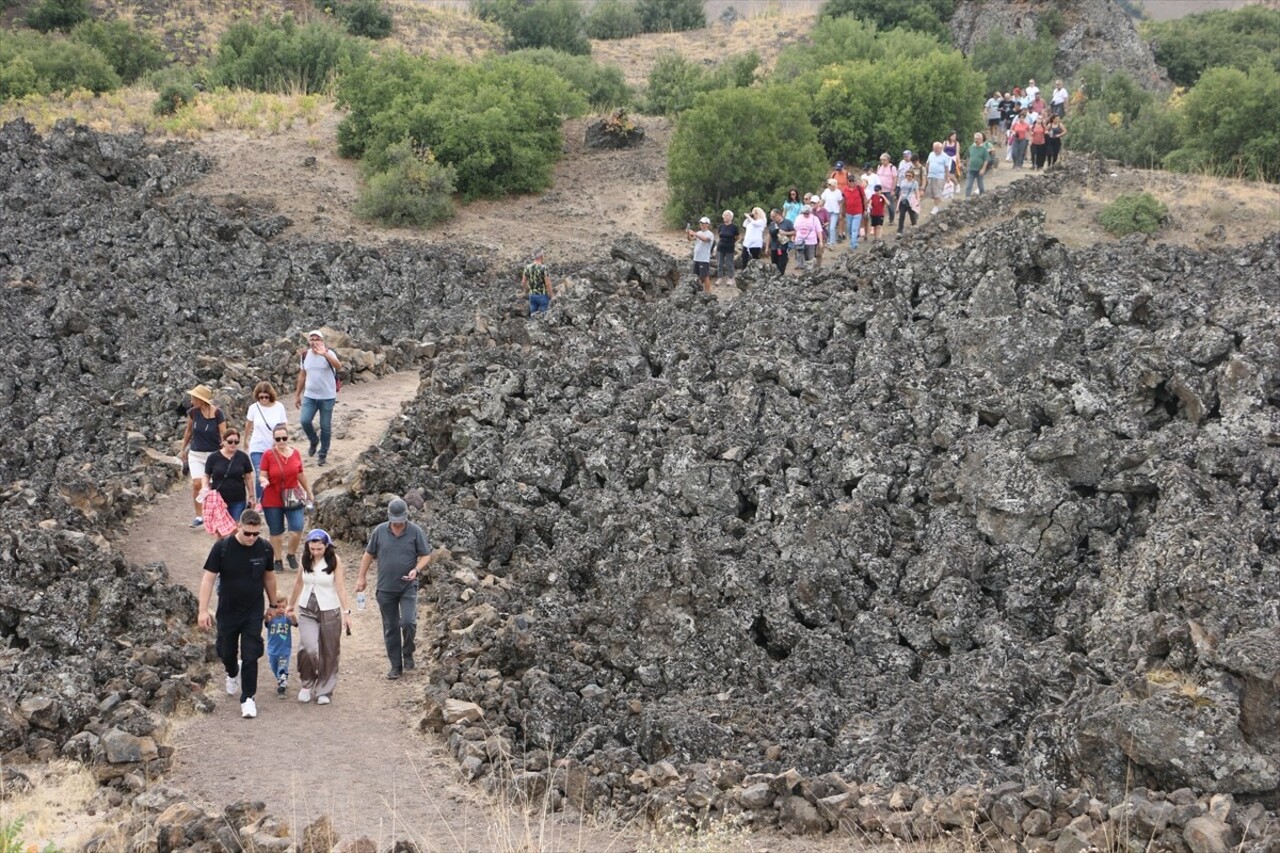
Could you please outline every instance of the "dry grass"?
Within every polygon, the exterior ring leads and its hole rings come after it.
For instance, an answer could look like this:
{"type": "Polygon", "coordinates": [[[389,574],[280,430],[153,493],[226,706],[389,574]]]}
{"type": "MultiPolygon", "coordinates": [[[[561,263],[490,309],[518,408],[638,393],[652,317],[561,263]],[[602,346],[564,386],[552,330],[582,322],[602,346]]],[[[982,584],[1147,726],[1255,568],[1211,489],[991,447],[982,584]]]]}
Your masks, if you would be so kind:
{"type": "Polygon", "coordinates": [[[388,0],[388,6],[392,12],[394,24],[392,35],[380,44],[433,58],[450,57],[472,59],[501,49],[504,37],[503,30],[496,24],[481,21],[463,10],[446,5],[424,3],[413,0],[388,0]]]}
{"type": "Polygon", "coordinates": [[[319,120],[327,99],[319,95],[281,95],[240,90],[220,89],[198,95],[195,101],[169,116],[157,116],[152,109],[157,93],[144,87],[131,87],[98,96],[83,90],[66,95],[35,96],[0,104],[0,124],[22,116],[42,133],[47,133],[59,119],[69,117],[97,131],[107,132],[141,131],[152,135],[194,139],[207,131],[237,130],[257,136],[274,135],[302,126],[311,127],[319,120]]]}
{"type": "Polygon", "coordinates": [[[309,0],[184,0],[180,2],[165,0],[115,0],[110,5],[110,15],[126,19],[161,37],[166,47],[181,61],[195,61],[211,55],[220,37],[233,24],[241,20],[280,16],[290,11],[298,21],[305,22],[322,15],[309,0]]]}
{"type": "Polygon", "coordinates": [[[22,821],[22,841],[41,850],[47,844],[64,847],[90,819],[85,814],[87,806],[98,792],[99,786],[89,770],[79,763],[59,760],[46,766],[32,765],[21,768],[30,776],[34,786],[31,792],[0,800],[0,826],[6,826],[18,820],[22,821]]]}

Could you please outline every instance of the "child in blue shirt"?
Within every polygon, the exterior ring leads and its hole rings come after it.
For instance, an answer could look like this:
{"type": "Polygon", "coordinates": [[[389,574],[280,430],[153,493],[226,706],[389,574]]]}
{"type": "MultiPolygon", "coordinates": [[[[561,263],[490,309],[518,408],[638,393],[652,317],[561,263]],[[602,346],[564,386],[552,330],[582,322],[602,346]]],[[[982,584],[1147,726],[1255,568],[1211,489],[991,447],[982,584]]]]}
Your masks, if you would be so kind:
{"type": "Polygon", "coordinates": [[[268,635],[267,652],[270,668],[277,681],[276,696],[280,699],[285,699],[289,673],[289,666],[292,650],[292,627],[297,624],[296,617],[286,615],[287,595],[278,595],[274,607],[267,610],[264,617],[268,635]]]}

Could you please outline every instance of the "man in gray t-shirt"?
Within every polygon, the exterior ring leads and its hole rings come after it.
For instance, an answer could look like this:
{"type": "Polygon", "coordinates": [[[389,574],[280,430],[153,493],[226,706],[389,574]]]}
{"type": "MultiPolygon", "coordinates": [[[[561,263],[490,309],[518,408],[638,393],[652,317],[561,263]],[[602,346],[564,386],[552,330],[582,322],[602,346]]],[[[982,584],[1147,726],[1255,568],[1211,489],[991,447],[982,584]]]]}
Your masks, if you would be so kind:
{"type": "Polygon", "coordinates": [[[378,563],[376,595],[383,623],[384,643],[390,664],[387,679],[400,679],[403,670],[415,669],[414,659],[416,624],[417,578],[432,561],[431,546],[424,532],[419,526],[408,521],[408,507],[404,500],[395,497],[388,505],[388,521],[377,526],[371,534],[359,568],[356,591],[361,593],[366,589],[368,572],[374,560],[378,563]]]}

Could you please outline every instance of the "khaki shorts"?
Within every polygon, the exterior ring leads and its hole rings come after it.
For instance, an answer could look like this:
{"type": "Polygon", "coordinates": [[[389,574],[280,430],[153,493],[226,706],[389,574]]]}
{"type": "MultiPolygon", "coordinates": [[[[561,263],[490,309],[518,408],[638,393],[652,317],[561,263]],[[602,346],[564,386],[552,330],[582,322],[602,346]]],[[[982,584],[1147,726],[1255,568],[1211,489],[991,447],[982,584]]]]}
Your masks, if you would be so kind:
{"type": "Polygon", "coordinates": [[[188,450],[188,462],[191,479],[197,481],[201,480],[205,476],[206,462],[212,452],[202,452],[188,450]]]}

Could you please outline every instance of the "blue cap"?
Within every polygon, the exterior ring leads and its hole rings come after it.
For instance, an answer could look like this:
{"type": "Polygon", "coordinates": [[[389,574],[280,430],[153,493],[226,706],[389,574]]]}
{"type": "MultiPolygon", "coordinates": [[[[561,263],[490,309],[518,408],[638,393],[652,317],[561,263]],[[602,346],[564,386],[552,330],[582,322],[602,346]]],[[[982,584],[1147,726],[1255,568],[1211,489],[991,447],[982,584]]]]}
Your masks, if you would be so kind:
{"type": "Polygon", "coordinates": [[[838,169],[843,169],[845,165],[843,161],[836,161],[835,165],[835,169],[840,170],[838,169]]]}

